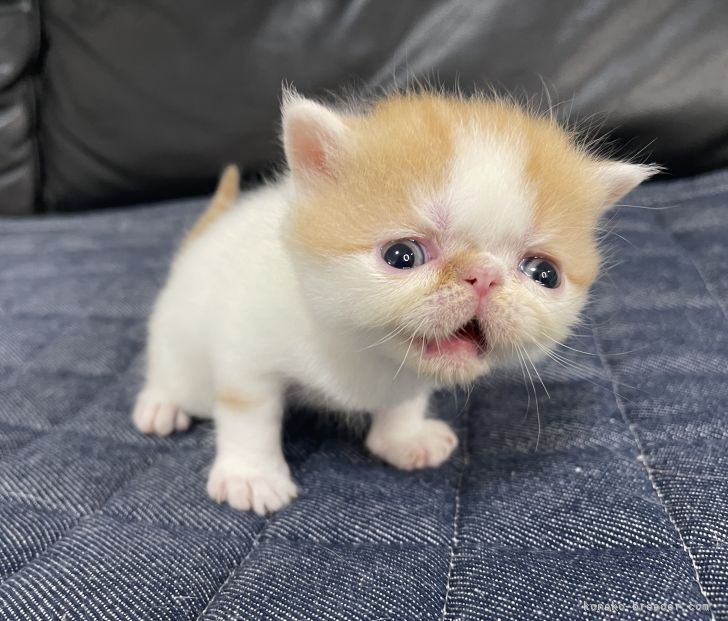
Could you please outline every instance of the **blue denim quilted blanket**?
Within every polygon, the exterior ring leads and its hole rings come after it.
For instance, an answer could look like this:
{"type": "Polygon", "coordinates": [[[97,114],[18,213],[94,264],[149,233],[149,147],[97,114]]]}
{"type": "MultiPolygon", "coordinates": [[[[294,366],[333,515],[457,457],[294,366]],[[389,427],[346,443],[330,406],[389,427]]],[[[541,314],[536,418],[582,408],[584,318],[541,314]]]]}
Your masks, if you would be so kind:
{"type": "Polygon", "coordinates": [[[146,318],[178,239],[204,206],[201,200],[99,214],[0,223],[0,620],[341,620],[728,619],[728,172],[690,180],[653,184],[634,193],[605,223],[610,269],[597,285],[584,323],[557,356],[538,365],[549,397],[537,381],[539,414],[531,386],[520,375],[491,377],[470,394],[440,394],[434,407],[459,430],[461,444],[454,459],[441,469],[410,473],[399,472],[369,457],[356,433],[307,411],[290,413],[284,449],[303,493],[291,506],[267,519],[214,504],[205,495],[205,475],[214,451],[211,428],[207,422],[172,438],[145,437],[134,430],[128,414],[140,380],[146,318]]]}

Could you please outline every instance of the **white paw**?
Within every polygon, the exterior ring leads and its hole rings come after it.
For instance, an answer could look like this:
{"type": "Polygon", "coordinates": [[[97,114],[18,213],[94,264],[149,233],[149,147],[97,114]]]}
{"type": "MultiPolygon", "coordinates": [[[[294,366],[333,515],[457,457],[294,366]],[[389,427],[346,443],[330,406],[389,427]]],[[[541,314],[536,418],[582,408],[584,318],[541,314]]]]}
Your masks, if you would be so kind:
{"type": "Polygon", "coordinates": [[[291,478],[286,465],[265,469],[258,466],[252,469],[248,464],[221,460],[216,460],[211,469],[207,484],[207,493],[214,501],[221,503],[226,501],[233,508],[244,511],[252,511],[261,516],[281,509],[297,496],[298,492],[297,486],[291,478]]]}
{"type": "Polygon", "coordinates": [[[434,419],[425,419],[419,427],[406,433],[388,434],[379,431],[376,427],[372,428],[366,441],[366,445],[373,454],[398,468],[405,470],[411,470],[438,466],[448,459],[458,444],[457,437],[450,427],[442,421],[434,419]]]}
{"type": "Polygon", "coordinates": [[[151,391],[146,390],[141,392],[137,398],[132,417],[135,426],[142,432],[146,434],[157,434],[164,437],[176,431],[184,431],[190,426],[190,417],[178,407],[172,403],[164,400],[151,391]]]}

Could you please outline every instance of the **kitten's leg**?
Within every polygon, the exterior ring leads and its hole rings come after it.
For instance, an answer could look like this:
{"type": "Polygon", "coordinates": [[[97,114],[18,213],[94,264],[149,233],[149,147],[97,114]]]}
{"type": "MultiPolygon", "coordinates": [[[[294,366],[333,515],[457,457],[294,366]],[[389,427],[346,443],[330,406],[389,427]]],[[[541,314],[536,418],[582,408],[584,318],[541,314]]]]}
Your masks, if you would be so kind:
{"type": "Polygon", "coordinates": [[[241,510],[251,510],[260,515],[277,510],[288,504],[297,494],[297,488],[292,479],[281,449],[281,427],[283,411],[282,396],[279,390],[253,397],[235,392],[226,392],[218,395],[214,408],[217,450],[216,457],[208,478],[207,491],[211,498],[218,502],[226,501],[234,508],[241,510]]]}
{"type": "Polygon", "coordinates": [[[186,430],[190,425],[190,412],[202,416],[211,414],[212,404],[212,385],[211,374],[206,368],[206,359],[190,341],[195,332],[190,326],[194,319],[187,316],[166,288],[160,296],[150,319],[146,351],[145,385],[137,397],[132,416],[133,423],[141,432],[149,434],[154,433],[164,436],[174,432],[186,430]]]}
{"type": "Polygon", "coordinates": [[[210,375],[204,363],[178,347],[177,351],[165,341],[161,343],[152,341],[148,350],[148,365],[144,387],[137,397],[132,416],[133,423],[143,433],[165,436],[178,431],[183,431],[189,428],[192,415],[202,418],[211,418],[214,392],[210,375]]]}
{"type": "Polygon", "coordinates": [[[422,395],[389,409],[374,413],[372,419],[372,425],[366,439],[366,445],[371,452],[387,462],[401,469],[408,470],[438,466],[447,460],[457,445],[457,437],[449,426],[441,420],[426,418],[428,395],[422,395]]]}
{"type": "Polygon", "coordinates": [[[149,434],[155,433],[164,437],[176,431],[184,431],[190,426],[190,417],[170,399],[160,391],[148,387],[141,391],[137,398],[132,415],[132,419],[135,425],[142,433],[149,434]]]}

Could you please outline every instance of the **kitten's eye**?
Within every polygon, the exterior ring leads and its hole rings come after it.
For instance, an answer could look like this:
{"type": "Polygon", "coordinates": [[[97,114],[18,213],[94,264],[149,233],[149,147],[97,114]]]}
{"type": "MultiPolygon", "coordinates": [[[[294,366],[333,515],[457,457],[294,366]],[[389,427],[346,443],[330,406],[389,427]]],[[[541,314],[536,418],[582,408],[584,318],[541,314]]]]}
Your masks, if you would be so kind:
{"type": "Polygon", "coordinates": [[[557,268],[549,260],[539,257],[527,257],[521,261],[519,268],[523,273],[545,287],[553,289],[558,287],[561,279],[557,268]]]}
{"type": "Polygon", "coordinates": [[[398,269],[410,269],[424,264],[427,260],[426,252],[423,246],[415,240],[406,239],[391,242],[383,247],[382,252],[382,256],[385,262],[391,266],[398,269]]]}

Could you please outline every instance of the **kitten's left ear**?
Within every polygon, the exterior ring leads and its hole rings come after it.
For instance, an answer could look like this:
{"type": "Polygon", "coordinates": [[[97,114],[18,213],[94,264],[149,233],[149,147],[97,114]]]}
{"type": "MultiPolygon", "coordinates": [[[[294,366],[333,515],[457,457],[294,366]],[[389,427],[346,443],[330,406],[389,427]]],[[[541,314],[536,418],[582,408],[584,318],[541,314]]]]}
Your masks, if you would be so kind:
{"type": "Polygon", "coordinates": [[[323,105],[303,97],[290,88],[284,91],[282,110],[283,128],[283,144],[288,165],[292,173],[295,183],[304,188],[322,178],[331,178],[335,177],[340,159],[349,130],[339,114],[323,105]]]}
{"type": "Polygon", "coordinates": [[[602,203],[602,209],[606,210],[614,206],[618,201],[643,182],[661,170],[660,166],[637,164],[615,161],[599,161],[596,166],[596,175],[597,181],[604,189],[605,194],[602,203]]]}

